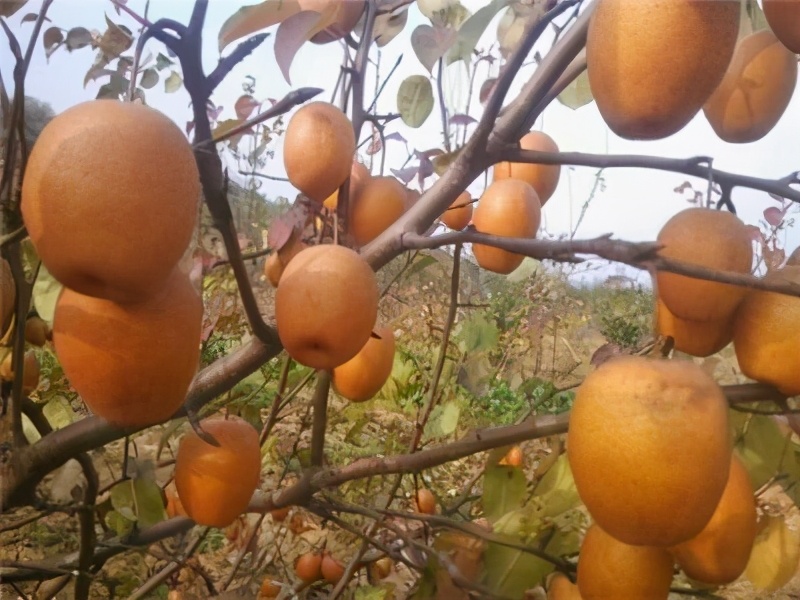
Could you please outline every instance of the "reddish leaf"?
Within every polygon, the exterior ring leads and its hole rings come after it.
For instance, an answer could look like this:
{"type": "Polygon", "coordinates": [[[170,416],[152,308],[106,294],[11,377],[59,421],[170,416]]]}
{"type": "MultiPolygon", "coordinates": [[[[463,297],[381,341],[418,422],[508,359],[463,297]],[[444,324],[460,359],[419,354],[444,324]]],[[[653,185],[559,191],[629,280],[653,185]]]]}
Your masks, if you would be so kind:
{"type": "Polygon", "coordinates": [[[764,242],[763,234],[759,228],[755,226],[751,225],[746,225],[747,230],[750,237],[752,241],[761,244],[764,242]]]}
{"type": "Polygon", "coordinates": [[[260,106],[260,103],[250,95],[243,95],[238,98],[235,104],[235,110],[238,119],[243,120],[248,119],[252,114],[254,110],[260,106]]]}
{"type": "MultiPolygon", "coordinates": [[[[29,13],[25,15],[24,15],[22,19],[21,20],[22,23],[31,22],[35,22],[39,16],[39,14],[37,13],[29,13]]],[[[45,21],[50,22],[52,21],[49,18],[45,17],[45,21]]]]}
{"type": "Polygon", "coordinates": [[[482,83],[479,93],[479,100],[482,106],[487,103],[490,96],[498,80],[497,78],[489,78],[482,83]]]}
{"type": "Polygon", "coordinates": [[[780,209],[776,207],[769,207],[764,210],[763,215],[768,224],[772,226],[772,227],[776,227],[780,225],[785,215],[786,209],[780,209]]]}
{"type": "Polygon", "coordinates": [[[69,30],[66,37],[66,46],[69,51],[71,51],[91,45],[94,43],[94,39],[90,31],[82,27],[76,27],[69,30]]]}
{"type": "Polygon", "coordinates": [[[194,128],[194,121],[187,121],[186,127],[185,128],[187,135],[190,135],[194,128]]]}
{"type": "Polygon", "coordinates": [[[5,0],[0,3],[0,16],[8,17],[12,15],[16,12],[26,4],[28,0],[5,0]]]}
{"type": "Polygon", "coordinates": [[[281,22],[301,11],[298,1],[282,0],[266,0],[258,4],[243,7],[226,20],[222,26],[218,35],[218,43],[220,53],[229,43],[281,22]]]}
{"type": "Polygon", "coordinates": [[[385,136],[385,141],[394,140],[401,141],[399,142],[407,143],[406,139],[399,133],[395,132],[385,136]]]}
{"type": "Polygon", "coordinates": [[[393,175],[405,184],[408,184],[417,174],[419,170],[418,167],[408,167],[401,169],[390,169],[393,175]]]}
{"type": "Polygon", "coordinates": [[[48,59],[64,40],[64,36],[60,28],[56,27],[51,27],[46,30],[42,38],[43,44],[46,52],[46,56],[48,59]]]}
{"type": "Polygon", "coordinates": [[[268,231],[267,241],[267,245],[275,251],[279,251],[287,242],[295,229],[302,229],[305,225],[310,214],[310,207],[305,203],[298,201],[293,205],[291,209],[279,217],[273,220],[268,231]]]}
{"type": "Polygon", "coordinates": [[[434,27],[424,24],[419,26],[412,32],[411,39],[411,45],[417,57],[424,67],[431,73],[436,63],[449,49],[453,45],[457,38],[457,32],[452,29],[446,28],[438,25],[434,27]]]}
{"type": "Polygon", "coordinates": [[[379,132],[379,131],[373,124],[372,131],[372,138],[370,143],[365,152],[369,155],[374,155],[382,150],[383,146],[379,132]]]}
{"type": "Polygon", "coordinates": [[[451,117],[449,121],[451,125],[461,125],[466,126],[477,122],[477,120],[469,115],[465,114],[456,114],[451,117]]]}
{"type": "Polygon", "coordinates": [[[317,33],[334,22],[334,16],[339,6],[335,3],[330,3],[322,13],[310,11],[302,11],[289,17],[281,23],[276,34],[274,45],[276,60],[287,83],[291,84],[290,77],[290,68],[296,54],[302,45],[317,33]]]}

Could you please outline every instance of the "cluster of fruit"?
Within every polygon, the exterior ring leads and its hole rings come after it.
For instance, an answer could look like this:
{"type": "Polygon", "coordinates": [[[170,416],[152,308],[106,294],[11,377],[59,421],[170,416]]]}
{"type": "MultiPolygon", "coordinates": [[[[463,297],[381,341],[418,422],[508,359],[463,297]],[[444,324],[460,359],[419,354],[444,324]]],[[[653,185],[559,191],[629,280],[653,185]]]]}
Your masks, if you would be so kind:
{"type": "Polygon", "coordinates": [[[763,10],[770,27],[740,37],[740,2],[736,0],[703,1],[681,0],[639,2],[635,0],[600,0],[590,22],[586,45],[587,72],[591,90],[601,115],[612,131],[623,138],[648,140],[664,138],[679,131],[702,109],[710,125],[721,139],[733,143],[749,143],[764,137],[778,122],[791,100],[797,78],[796,52],[800,51],[800,5],[782,0],[764,0],[763,10]]]}

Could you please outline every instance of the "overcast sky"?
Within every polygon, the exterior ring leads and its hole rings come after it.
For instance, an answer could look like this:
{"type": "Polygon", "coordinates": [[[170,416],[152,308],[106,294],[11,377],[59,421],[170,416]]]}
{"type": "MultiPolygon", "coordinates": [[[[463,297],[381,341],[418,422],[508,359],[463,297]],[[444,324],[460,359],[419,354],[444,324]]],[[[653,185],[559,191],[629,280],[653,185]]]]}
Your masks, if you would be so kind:
{"type": "MultiPolygon", "coordinates": [[[[631,142],[617,137],[607,129],[593,103],[574,111],[554,101],[534,127],[548,132],[564,151],[660,155],[680,158],[698,155],[713,155],[715,167],[762,177],[780,177],[800,168],[800,144],[796,143],[800,124],[800,95],[796,94],[778,126],[761,141],[737,146],[719,140],[701,113],[684,129],[667,139],[649,142],[631,142]]],[[[685,197],[673,192],[687,177],[658,171],[619,169],[604,172],[605,186],[593,200],[576,237],[581,238],[612,232],[618,237],[631,240],[652,240],[668,217],[687,206],[685,197]]],[[[285,81],[274,61],[274,26],[269,40],[232,72],[213,97],[215,103],[227,107],[221,118],[234,118],[233,103],[242,93],[241,83],[248,74],[256,78],[256,95],[260,98],[279,98],[296,87],[313,86],[326,88],[323,98],[329,101],[344,50],[336,43],[324,45],[305,44],[296,57],[291,70],[292,86],[285,81]]],[[[95,57],[90,47],[68,53],[62,47],[47,61],[41,42],[37,47],[27,82],[27,93],[51,103],[57,113],[81,101],[95,97],[101,81],[83,86],[83,77],[95,57]]],[[[595,168],[564,168],[559,188],[543,210],[546,232],[555,236],[570,231],[594,183],[595,168]]],[[[378,103],[378,113],[396,112],[396,96],[399,85],[407,75],[428,74],[410,48],[409,35],[417,25],[428,22],[413,4],[405,31],[381,50],[381,73],[383,77],[401,54],[401,65],[387,85],[378,103]]],[[[53,24],[66,29],[78,26],[104,31],[106,15],[136,31],[139,27],[128,15],[117,16],[109,0],[55,0],[49,13],[53,24]]],[[[208,70],[215,64],[219,55],[216,40],[221,25],[243,2],[232,0],[210,0],[204,43],[204,60],[208,70]]],[[[148,103],[169,114],[183,129],[190,115],[188,94],[182,89],[172,94],[163,93],[163,82],[147,92],[148,103]]],[[[397,120],[389,125],[386,133],[399,132],[418,150],[441,147],[437,106],[425,126],[414,131],[397,120]]],[[[737,189],[732,197],[744,221],[756,224],[766,207],[778,205],[764,193],[737,189]]],[[[463,112],[470,78],[460,62],[445,70],[445,93],[455,112],[463,112]]],[[[150,20],[166,16],[186,23],[193,4],[190,0],[150,0],[150,20]]],[[[29,0],[28,5],[8,21],[12,29],[26,43],[33,25],[19,23],[22,15],[39,9],[41,0],[29,0]]],[[[270,198],[281,195],[293,198],[296,192],[288,185],[272,181],[262,189],[270,198]]],[[[391,141],[386,165],[399,167],[406,155],[403,144],[391,141]]],[[[5,43],[0,43],[0,68],[8,86],[13,62],[5,43]]],[[[280,143],[274,159],[265,171],[273,175],[284,175],[280,143]]],[[[478,47],[487,48],[495,39],[499,14],[488,28],[478,47]]],[[[798,233],[790,230],[786,244],[789,252],[800,244],[798,233]]],[[[527,78],[533,66],[518,76],[509,99],[527,78]]],[[[371,102],[375,71],[368,73],[367,100],[371,102]]],[[[127,5],[141,14],[145,0],[129,0],[127,5]]],[[[473,12],[486,3],[476,0],[461,0],[473,12]]],[[[481,194],[483,176],[469,187],[474,196],[481,194]]],[[[164,48],[154,40],[147,47],[154,55],[164,48]]],[[[480,106],[473,100],[471,115],[480,117],[480,106]]],[[[694,179],[695,187],[702,188],[702,181],[694,179]]],[[[548,43],[545,39],[540,50],[545,51],[548,43]]]]}

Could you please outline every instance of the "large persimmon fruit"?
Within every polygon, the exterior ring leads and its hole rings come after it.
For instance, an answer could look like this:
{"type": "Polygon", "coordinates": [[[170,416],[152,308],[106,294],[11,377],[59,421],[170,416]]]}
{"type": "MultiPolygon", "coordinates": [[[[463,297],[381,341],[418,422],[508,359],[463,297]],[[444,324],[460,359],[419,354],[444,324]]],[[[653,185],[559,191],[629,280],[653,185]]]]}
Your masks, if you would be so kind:
{"type": "Polygon", "coordinates": [[[655,318],[657,334],[673,337],[674,343],[674,349],[698,357],[706,357],[716,353],[724,348],[731,342],[733,335],[733,317],[721,320],[695,321],[680,318],[673,315],[660,298],[656,298],[655,318]]]}
{"type": "Polygon", "coordinates": [[[360,245],[365,245],[382,233],[404,213],[407,194],[406,189],[396,178],[387,176],[371,177],[365,182],[358,195],[349,206],[349,230],[356,242],[360,245]]]}
{"type": "Polygon", "coordinates": [[[355,139],[352,124],[346,115],[334,105],[319,101],[304,105],[290,119],[284,137],[284,163],[289,181],[298,189],[311,199],[321,203],[339,188],[349,176],[355,151],[355,139]]]}
{"type": "Polygon", "coordinates": [[[172,417],[182,404],[198,366],[203,308],[200,297],[185,274],[176,268],[160,293],[141,303],[121,305],[110,301],[80,294],[68,288],[63,289],[56,303],[53,327],[53,344],[61,365],[69,381],[89,408],[97,415],[120,427],[142,427],[162,422],[172,417]]]}
{"type": "Polygon", "coordinates": [[[463,230],[470,223],[473,213],[473,203],[469,193],[465,191],[461,193],[445,212],[442,213],[441,220],[448,228],[457,231],[463,230]]]}
{"type": "Polygon", "coordinates": [[[378,337],[370,336],[366,343],[353,358],[333,369],[332,380],[334,387],[339,394],[351,401],[358,402],[368,400],[378,393],[391,374],[394,362],[395,348],[395,341],[393,331],[388,327],[381,327],[376,329],[375,333],[378,337]]]}
{"type": "Polygon", "coordinates": [[[800,0],[763,0],[762,5],[764,14],[769,25],[774,33],[783,44],[791,51],[796,54],[800,54],[800,0]]]}
{"type": "MultiPolygon", "coordinates": [[[[486,189],[473,213],[473,224],[476,230],[483,233],[506,237],[534,238],[541,220],[541,205],[535,190],[529,183],[515,179],[502,179],[493,183],[486,189]]],[[[508,274],[519,266],[524,259],[523,255],[481,244],[473,244],[472,250],[479,265],[487,270],[503,274],[508,274]]]]}
{"type": "Polygon", "coordinates": [[[570,418],[567,451],[578,493],[596,522],[609,534],[629,545],[674,546],[697,535],[709,521],[720,500],[727,481],[732,451],[728,420],[728,404],[720,387],[705,371],[690,361],[654,359],[629,355],[605,362],[587,377],[577,391],[570,418]]]}
{"type": "Polygon", "coordinates": [[[279,337],[287,352],[301,364],[319,369],[333,369],[354,357],[368,340],[376,321],[379,291],[374,272],[362,257],[351,249],[342,246],[325,244],[310,247],[298,253],[284,269],[275,294],[275,315],[279,337]]]}
{"type": "MultiPolygon", "coordinates": [[[[550,199],[558,185],[561,169],[561,165],[552,165],[532,163],[520,163],[502,162],[495,165],[493,171],[493,181],[508,178],[520,179],[530,184],[536,191],[542,207],[550,199]]],[[[540,131],[533,131],[524,135],[520,140],[519,144],[521,149],[555,153],[559,151],[557,144],[548,134],[540,131]]]]}
{"type": "Polygon", "coordinates": [[[30,237],[44,265],[57,280],[78,293],[124,302],[141,300],[159,291],[189,245],[196,223],[201,193],[198,172],[191,146],[180,128],[165,115],[147,106],[110,100],[92,100],[69,108],[47,124],[32,149],[22,187],[21,212],[30,237]]]}
{"type": "Polygon", "coordinates": [[[195,431],[188,431],[181,440],[176,458],[175,483],[180,501],[187,515],[202,526],[226,527],[243,513],[258,486],[261,468],[261,456],[258,432],[249,423],[238,417],[202,421],[201,428],[218,442],[219,446],[215,446],[200,438],[195,431]]]}

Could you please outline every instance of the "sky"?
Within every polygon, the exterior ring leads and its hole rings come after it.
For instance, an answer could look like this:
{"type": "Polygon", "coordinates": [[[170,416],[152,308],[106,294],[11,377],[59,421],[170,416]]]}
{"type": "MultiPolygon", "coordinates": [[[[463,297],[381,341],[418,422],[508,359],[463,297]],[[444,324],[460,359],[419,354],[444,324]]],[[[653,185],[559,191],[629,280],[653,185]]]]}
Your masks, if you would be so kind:
{"type": "MultiPolygon", "coordinates": [[[[760,141],[742,146],[719,141],[701,111],[685,129],[665,139],[647,142],[623,140],[609,131],[593,102],[575,111],[555,102],[547,108],[533,128],[545,130],[564,151],[599,153],[659,155],[680,158],[699,155],[713,155],[716,168],[762,177],[778,178],[800,169],[800,145],[796,142],[800,127],[800,94],[796,94],[777,127],[760,141]]],[[[608,233],[630,241],[653,240],[666,220],[687,205],[686,197],[673,190],[689,179],[697,189],[704,189],[704,182],[678,174],[638,169],[609,169],[603,173],[604,185],[595,194],[577,232],[577,239],[608,233]]],[[[291,85],[285,81],[274,59],[275,25],[268,40],[236,68],[213,96],[214,103],[226,107],[220,118],[234,118],[233,103],[242,93],[242,83],[247,75],[255,76],[257,98],[280,98],[293,89],[309,86],[326,88],[320,98],[330,100],[344,49],[337,43],[324,45],[304,44],[295,58],[290,72],[291,85]]],[[[83,77],[95,57],[89,47],[69,53],[62,47],[48,61],[39,42],[28,76],[26,93],[50,103],[57,113],[82,101],[94,98],[102,81],[83,86],[83,77]]],[[[558,236],[571,232],[594,186],[597,169],[564,166],[559,188],[543,210],[543,228],[547,235],[558,236]]],[[[386,85],[378,103],[378,114],[397,112],[396,97],[400,83],[409,75],[429,74],[410,48],[410,35],[416,26],[429,22],[412,3],[406,29],[379,52],[381,81],[399,56],[401,64],[386,85]]],[[[110,0],[55,0],[49,12],[52,24],[67,29],[78,26],[104,31],[106,16],[137,31],[139,26],[127,15],[117,15],[110,0]]],[[[213,68],[219,56],[216,40],[221,24],[240,6],[257,3],[234,0],[210,0],[203,45],[205,69],[213,68]]],[[[437,105],[427,124],[413,130],[397,120],[387,126],[386,133],[399,132],[413,148],[424,150],[441,146],[437,105]]],[[[163,111],[184,128],[191,115],[186,89],[167,95],[162,83],[147,92],[147,102],[163,111]]],[[[451,112],[463,113],[469,84],[469,74],[460,62],[445,69],[444,88],[451,112]]],[[[764,193],[737,188],[732,198],[743,221],[756,224],[767,207],[779,205],[764,193]]],[[[150,0],[149,20],[166,17],[186,23],[194,3],[189,0],[150,0]]],[[[8,20],[9,26],[26,45],[33,24],[20,22],[22,15],[39,9],[42,0],[30,0],[24,8],[8,20]]],[[[269,197],[283,196],[294,198],[296,191],[287,183],[268,181],[261,190],[269,197]]],[[[408,154],[402,143],[389,141],[387,166],[399,167],[408,154]]],[[[5,43],[0,41],[0,69],[8,85],[13,59],[5,43]]],[[[265,173],[284,176],[280,141],[265,173]]],[[[487,29],[477,48],[486,48],[494,41],[502,10],[487,29]]],[[[536,67],[529,65],[519,74],[509,94],[510,101],[536,67]]],[[[788,254],[800,244],[800,237],[795,227],[784,234],[788,254]]],[[[367,100],[371,101],[375,83],[375,68],[367,73],[367,100]]],[[[480,176],[468,189],[476,197],[482,193],[484,178],[480,176]]],[[[473,12],[486,4],[476,0],[462,0],[462,4],[473,12]]],[[[128,0],[128,6],[142,15],[145,0],[128,0]]],[[[151,41],[147,49],[154,54],[165,50],[157,41],[151,41]]],[[[479,119],[481,106],[473,99],[471,115],[479,119]]],[[[536,48],[545,53],[550,41],[546,35],[536,48]]],[[[370,58],[379,59],[376,48],[370,58]]],[[[479,70],[478,85],[484,77],[479,70]]]]}

